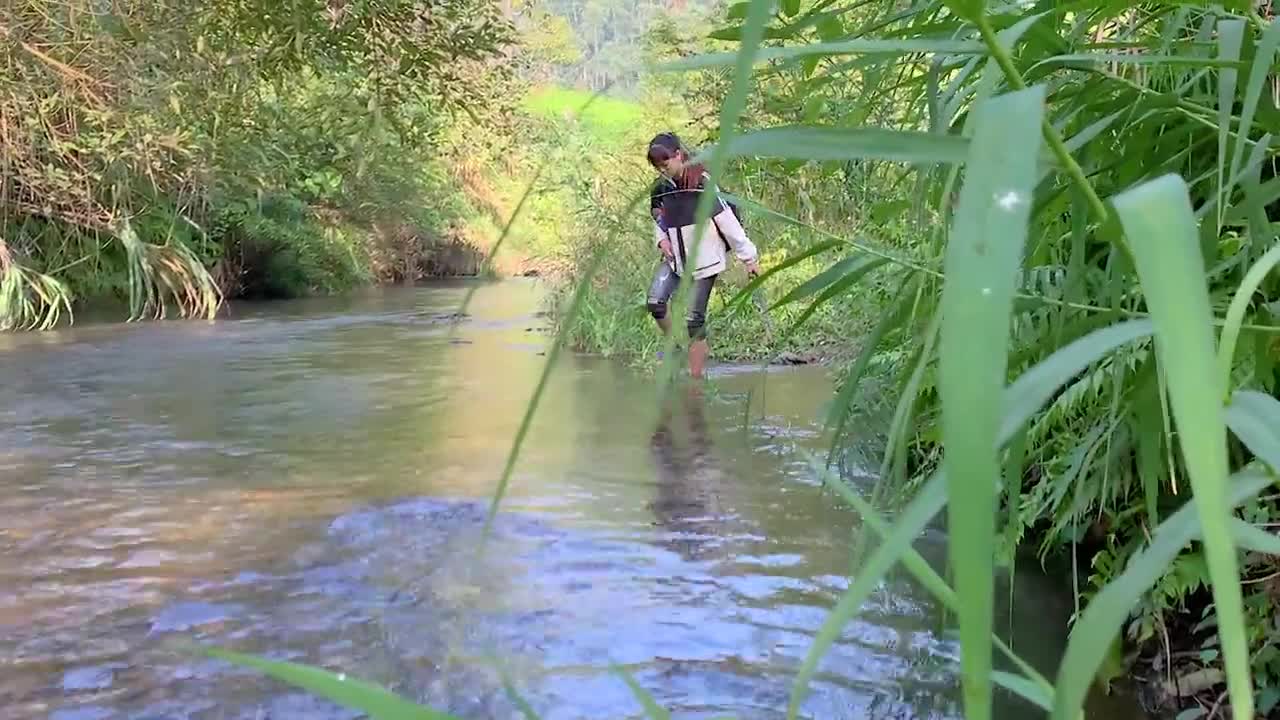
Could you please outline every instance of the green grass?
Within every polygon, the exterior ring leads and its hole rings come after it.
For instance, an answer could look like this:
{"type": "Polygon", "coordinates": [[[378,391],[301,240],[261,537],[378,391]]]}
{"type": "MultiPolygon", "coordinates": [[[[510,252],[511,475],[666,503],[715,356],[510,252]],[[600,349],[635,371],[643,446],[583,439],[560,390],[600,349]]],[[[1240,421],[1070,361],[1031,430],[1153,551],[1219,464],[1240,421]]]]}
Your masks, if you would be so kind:
{"type": "Polygon", "coordinates": [[[584,111],[579,110],[594,96],[589,92],[555,86],[542,86],[533,89],[525,98],[522,105],[525,110],[534,116],[557,121],[576,120],[594,136],[603,139],[614,138],[639,126],[644,116],[643,108],[638,104],[628,100],[606,96],[598,98],[584,111]]]}

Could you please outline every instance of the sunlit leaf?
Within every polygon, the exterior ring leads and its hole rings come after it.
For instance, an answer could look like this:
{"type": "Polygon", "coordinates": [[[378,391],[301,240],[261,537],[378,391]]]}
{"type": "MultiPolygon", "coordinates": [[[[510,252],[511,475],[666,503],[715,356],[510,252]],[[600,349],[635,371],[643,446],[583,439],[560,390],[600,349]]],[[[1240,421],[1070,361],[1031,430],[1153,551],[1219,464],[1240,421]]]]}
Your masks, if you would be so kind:
{"type": "MultiPolygon", "coordinates": [[[[1247,720],[1253,716],[1252,689],[1236,555],[1227,525],[1228,516],[1225,498],[1228,468],[1222,404],[1223,389],[1214,356],[1210,306],[1204,283],[1205,274],[1196,225],[1186,184],[1177,176],[1164,176],[1119,195],[1114,203],[1132,247],[1137,269],[1156,330],[1156,346],[1160,365],[1169,382],[1169,396],[1200,520],[1218,617],[1233,714],[1236,720],[1247,720]]],[[[1066,720],[1077,706],[1066,704],[1075,699],[1061,692],[1054,720],[1066,720]]]]}

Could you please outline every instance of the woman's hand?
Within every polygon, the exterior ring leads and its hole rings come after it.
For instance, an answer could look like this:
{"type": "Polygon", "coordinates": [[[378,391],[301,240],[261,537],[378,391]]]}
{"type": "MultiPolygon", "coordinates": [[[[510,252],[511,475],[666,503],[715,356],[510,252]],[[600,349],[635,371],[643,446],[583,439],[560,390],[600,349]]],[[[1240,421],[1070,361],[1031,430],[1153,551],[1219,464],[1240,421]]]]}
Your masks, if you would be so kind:
{"type": "Polygon", "coordinates": [[[744,263],[747,272],[750,277],[754,277],[760,275],[761,271],[757,261],[752,260],[750,261],[745,261],[744,263]]]}
{"type": "Polygon", "coordinates": [[[670,239],[664,238],[658,242],[658,247],[666,259],[670,260],[674,258],[674,255],[670,239]]]}

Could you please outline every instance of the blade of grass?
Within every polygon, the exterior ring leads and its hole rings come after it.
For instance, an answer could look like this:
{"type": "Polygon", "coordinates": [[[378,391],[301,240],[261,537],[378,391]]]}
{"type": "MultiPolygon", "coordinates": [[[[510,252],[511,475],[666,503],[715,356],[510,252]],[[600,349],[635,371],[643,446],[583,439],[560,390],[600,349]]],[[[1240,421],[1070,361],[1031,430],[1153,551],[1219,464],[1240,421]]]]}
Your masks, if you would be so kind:
{"type": "Polygon", "coordinates": [[[897,131],[879,128],[842,128],[807,126],[781,126],[754,131],[729,141],[723,141],[716,147],[727,147],[730,155],[789,159],[824,160],[874,159],[912,163],[959,163],[964,161],[968,148],[968,140],[961,136],[912,131],[897,131]]]}
{"type": "Polygon", "coordinates": [[[459,720],[453,716],[415,704],[376,685],[314,667],[281,661],[274,661],[215,648],[199,647],[198,651],[215,658],[258,670],[273,678],[323,697],[343,706],[367,713],[372,720],[459,720]]]}
{"type": "Polygon", "coordinates": [[[1218,356],[1218,369],[1224,388],[1230,387],[1232,366],[1241,323],[1255,292],[1267,275],[1280,261],[1280,244],[1277,244],[1259,259],[1249,270],[1235,294],[1229,307],[1219,341],[1218,356]]]}
{"type": "Polygon", "coordinates": [[[611,669],[622,678],[644,709],[647,717],[651,720],[670,720],[670,713],[659,705],[650,693],[643,688],[626,669],[617,664],[611,664],[611,669]]]}
{"type": "MultiPolygon", "coordinates": [[[[548,155],[539,165],[520,197],[510,217],[504,225],[499,237],[484,258],[478,275],[483,278],[492,267],[493,262],[506,240],[528,201],[534,195],[539,181],[543,173],[554,159],[548,155]]],[[[450,324],[449,337],[453,336],[460,324],[480,284],[472,284],[465,294],[450,324]]],[[[612,83],[608,83],[579,106],[576,112],[577,117],[583,117],[593,104],[601,97],[606,97],[612,83]]]]}
{"type": "Polygon", "coordinates": [[[1280,537],[1264,530],[1239,518],[1232,518],[1231,531],[1238,545],[1245,550],[1272,555],[1280,555],[1280,537]]]}
{"type": "MultiPolygon", "coordinates": [[[[763,48],[756,55],[753,62],[765,62],[773,60],[792,60],[813,57],[829,57],[849,55],[880,55],[889,56],[912,55],[922,53],[952,55],[978,55],[986,53],[986,48],[980,43],[968,41],[919,39],[884,40],[870,39],[857,39],[827,43],[818,43],[795,47],[763,48]]],[[[656,66],[655,72],[686,72],[733,65],[737,62],[737,53],[708,53],[680,59],[656,66]]]]}
{"type": "Polygon", "coordinates": [[[1240,137],[1233,149],[1229,177],[1236,177],[1241,171],[1245,143],[1243,139],[1248,137],[1261,95],[1261,91],[1270,73],[1277,48],[1280,43],[1280,19],[1272,21],[1266,28],[1262,35],[1252,62],[1240,118],[1240,137]]]}
{"type": "Polygon", "coordinates": [[[991,650],[996,490],[999,474],[996,438],[1001,419],[1000,393],[1005,384],[1009,330],[1017,273],[1026,239],[1044,111],[1045,88],[1038,86],[993,98],[977,108],[974,137],[945,260],[939,369],[943,440],[946,452],[943,462],[949,476],[951,556],[961,602],[958,614],[962,648],[962,683],[968,720],[988,720],[991,716],[991,650]]]}
{"type": "Polygon", "coordinates": [[[872,257],[831,284],[803,311],[786,331],[784,335],[784,340],[789,338],[797,331],[824,305],[832,299],[848,291],[868,272],[886,263],[885,259],[872,257]]]}
{"type": "MultiPolygon", "coordinates": [[[[1232,65],[1224,66],[1219,73],[1218,90],[1218,123],[1219,127],[1217,169],[1218,190],[1220,197],[1217,216],[1218,227],[1221,229],[1226,204],[1224,195],[1230,192],[1229,186],[1225,183],[1227,165],[1230,124],[1233,114],[1238,71],[1234,61],[1238,60],[1242,46],[1245,23],[1240,19],[1223,19],[1218,24],[1219,50],[1218,58],[1223,61],[1232,61],[1232,65]]],[[[1235,145],[1243,146],[1247,138],[1248,126],[1242,126],[1240,138],[1235,145]]]]}
{"type": "Polygon", "coordinates": [[[844,378],[842,386],[830,409],[823,427],[832,431],[831,440],[826,463],[831,464],[841,443],[857,389],[878,348],[886,335],[903,324],[915,293],[912,281],[914,275],[909,273],[903,278],[888,309],[883,312],[872,332],[862,339],[862,346],[856,359],[844,378]]]}
{"type": "Polygon", "coordinates": [[[885,263],[885,259],[859,253],[853,256],[843,259],[817,275],[793,289],[769,307],[770,311],[810,296],[836,283],[842,283],[850,280],[855,281],[885,263]]]}
{"type": "Polygon", "coordinates": [[[1236,554],[1227,526],[1228,512],[1225,501],[1228,466],[1222,405],[1223,391],[1215,362],[1209,299],[1204,283],[1205,273],[1196,224],[1186,184],[1177,176],[1167,175],[1120,194],[1114,203],[1131,245],[1139,277],[1156,330],[1158,360],[1168,379],[1170,399],[1181,448],[1203,528],[1205,549],[1222,639],[1222,649],[1233,715],[1236,720],[1247,720],[1253,716],[1253,697],[1236,554]]]}
{"type": "Polygon", "coordinates": [[[816,244],[795,255],[789,257],[781,263],[772,266],[767,270],[751,280],[746,286],[726,302],[726,306],[733,307],[742,304],[754,294],[770,277],[807,259],[823,253],[843,244],[840,240],[831,240],[816,244]]]}
{"type": "MultiPolygon", "coordinates": [[[[761,44],[772,7],[772,0],[751,0],[743,27],[742,40],[735,58],[732,82],[728,93],[721,105],[719,117],[720,143],[713,148],[705,166],[708,179],[705,184],[707,191],[700,193],[696,209],[694,238],[702,238],[712,214],[712,207],[717,204],[717,193],[711,190],[717,187],[728,158],[725,145],[732,145],[738,135],[738,121],[747,103],[753,79],[752,66],[761,44]]],[[[683,324],[677,324],[680,329],[673,333],[668,333],[664,348],[665,361],[658,379],[658,401],[663,403],[674,379],[674,348],[676,341],[687,339],[687,331],[683,324]]],[[[671,303],[678,314],[683,314],[693,282],[681,282],[671,303]]]]}

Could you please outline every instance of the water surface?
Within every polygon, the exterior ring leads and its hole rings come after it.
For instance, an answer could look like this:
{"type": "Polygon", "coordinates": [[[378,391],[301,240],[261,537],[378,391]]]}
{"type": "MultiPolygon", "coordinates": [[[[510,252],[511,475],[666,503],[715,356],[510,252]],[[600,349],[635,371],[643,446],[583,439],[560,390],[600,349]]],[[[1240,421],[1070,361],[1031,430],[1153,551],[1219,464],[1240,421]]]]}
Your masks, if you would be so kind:
{"type": "MultiPolygon", "coordinates": [[[[356,714],[243,670],[173,650],[171,639],[186,639],[315,664],[372,680],[468,718],[516,718],[494,663],[546,719],[641,716],[641,708],[609,664],[624,666],[678,717],[782,717],[793,677],[816,629],[845,586],[853,518],[818,487],[801,451],[825,449],[815,419],[831,391],[822,368],[721,368],[701,396],[683,392],[660,414],[648,377],[609,360],[563,355],[536,417],[486,553],[475,553],[486,507],[542,365],[547,341],[536,282],[513,281],[484,286],[453,338],[444,320],[462,298],[464,285],[382,290],[351,298],[235,306],[232,318],[218,321],[96,325],[43,334],[0,337],[0,718],[355,718],[356,714]]],[[[900,577],[879,590],[825,659],[803,711],[821,718],[957,718],[957,646],[928,598],[900,577]]],[[[1010,617],[1027,653],[1047,670],[1060,652],[1070,602],[1060,582],[1028,568],[1010,617]]],[[[919,546],[939,567],[946,548],[936,533],[919,546]]],[[[1002,696],[1001,719],[1040,717],[1002,696]]]]}

